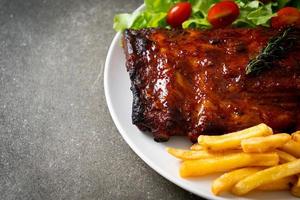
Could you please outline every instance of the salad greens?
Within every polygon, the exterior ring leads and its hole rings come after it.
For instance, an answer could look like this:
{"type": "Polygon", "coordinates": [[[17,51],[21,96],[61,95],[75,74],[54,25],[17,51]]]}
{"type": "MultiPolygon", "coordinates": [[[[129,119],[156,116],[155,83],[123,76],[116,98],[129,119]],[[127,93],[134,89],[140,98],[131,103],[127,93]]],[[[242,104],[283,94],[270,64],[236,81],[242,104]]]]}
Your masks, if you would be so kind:
{"type": "MultiPolygon", "coordinates": [[[[127,28],[137,29],[153,27],[158,27],[171,28],[166,22],[166,17],[169,9],[177,3],[182,1],[178,0],[145,0],[145,9],[139,12],[135,12],[131,14],[119,14],[115,16],[114,21],[114,29],[117,31],[122,31],[127,28]]],[[[269,22],[272,17],[276,15],[276,11],[283,7],[288,6],[292,6],[300,9],[300,0],[278,0],[270,2],[271,3],[264,4],[257,0],[235,0],[240,9],[240,15],[238,19],[233,23],[234,26],[241,27],[249,27],[262,26],[269,27],[269,22]]],[[[209,8],[214,4],[222,0],[189,0],[192,6],[192,13],[191,17],[182,24],[182,28],[210,28],[211,26],[207,20],[207,16],[209,8]]]]}

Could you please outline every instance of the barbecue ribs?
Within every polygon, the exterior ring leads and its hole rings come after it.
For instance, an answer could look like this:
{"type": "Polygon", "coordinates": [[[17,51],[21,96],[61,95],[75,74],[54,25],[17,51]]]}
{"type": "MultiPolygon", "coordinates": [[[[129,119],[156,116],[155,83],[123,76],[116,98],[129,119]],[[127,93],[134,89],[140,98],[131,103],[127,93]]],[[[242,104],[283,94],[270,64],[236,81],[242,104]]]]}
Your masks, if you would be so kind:
{"type": "Polygon", "coordinates": [[[155,141],[165,141],[174,135],[186,135],[194,142],[199,134],[215,135],[242,129],[264,122],[273,128],[276,132],[287,131],[292,131],[300,127],[300,31],[296,30],[295,36],[297,37],[296,43],[280,60],[275,61],[272,68],[254,76],[245,75],[245,69],[250,59],[255,58],[266,45],[270,38],[276,35],[279,31],[265,28],[245,29],[235,28],[237,29],[226,28],[211,30],[173,30],[159,29],[125,30],[123,37],[123,45],[126,56],[126,64],[131,80],[131,88],[133,95],[132,121],[140,130],[152,132],[155,141]]]}

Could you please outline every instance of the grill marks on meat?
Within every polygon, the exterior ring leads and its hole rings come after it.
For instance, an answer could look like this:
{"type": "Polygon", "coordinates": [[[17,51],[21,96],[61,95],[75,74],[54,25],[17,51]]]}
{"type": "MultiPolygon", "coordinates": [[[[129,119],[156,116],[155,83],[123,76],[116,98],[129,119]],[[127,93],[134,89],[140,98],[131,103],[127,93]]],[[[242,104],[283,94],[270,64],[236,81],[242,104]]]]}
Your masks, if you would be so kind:
{"type": "Polygon", "coordinates": [[[255,29],[221,29],[201,31],[197,30],[171,30],[159,29],[125,30],[123,41],[126,57],[126,65],[130,75],[133,98],[132,120],[141,130],[152,132],[156,141],[167,141],[171,135],[188,135],[193,142],[201,134],[220,134],[239,130],[263,122],[271,126],[276,131],[291,131],[300,128],[300,43],[300,31],[296,30],[297,43],[292,50],[286,53],[284,58],[275,62],[273,68],[264,72],[257,76],[245,76],[245,69],[250,59],[258,55],[260,51],[264,48],[271,37],[277,34],[276,30],[259,28],[255,29]]]}

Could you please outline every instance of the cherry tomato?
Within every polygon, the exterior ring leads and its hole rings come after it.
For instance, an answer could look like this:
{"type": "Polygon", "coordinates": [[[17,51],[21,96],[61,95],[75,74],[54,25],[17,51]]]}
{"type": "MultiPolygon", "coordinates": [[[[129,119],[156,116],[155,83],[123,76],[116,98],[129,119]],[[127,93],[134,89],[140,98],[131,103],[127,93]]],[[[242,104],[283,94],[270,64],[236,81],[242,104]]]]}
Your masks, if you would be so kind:
{"type": "Polygon", "coordinates": [[[208,20],[212,25],[213,27],[218,28],[225,27],[231,24],[237,19],[240,13],[238,5],[232,1],[224,1],[217,3],[211,7],[208,13],[208,20]]]}
{"type": "Polygon", "coordinates": [[[271,24],[273,28],[279,28],[287,26],[292,25],[299,27],[300,27],[300,12],[297,8],[291,7],[286,7],[281,9],[277,12],[277,16],[273,17],[271,20],[271,24]]]}
{"type": "Polygon", "coordinates": [[[190,3],[188,2],[182,2],[178,3],[170,9],[167,15],[167,23],[173,27],[176,28],[176,27],[180,27],[184,21],[186,21],[190,16],[192,11],[192,7],[190,3]]]}

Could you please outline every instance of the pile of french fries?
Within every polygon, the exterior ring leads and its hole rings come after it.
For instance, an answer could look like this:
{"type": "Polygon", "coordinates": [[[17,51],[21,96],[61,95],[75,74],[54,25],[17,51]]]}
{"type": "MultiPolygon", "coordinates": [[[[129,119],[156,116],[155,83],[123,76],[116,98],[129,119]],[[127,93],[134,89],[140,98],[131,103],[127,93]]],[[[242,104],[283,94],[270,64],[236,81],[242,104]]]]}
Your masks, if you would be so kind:
{"type": "Polygon", "coordinates": [[[202,135],[198,137],[198,143],[193,145],[190,150],[186,150],[173,148],[167,148],[167,151],[172,155],[182,160],[180,168],[180,176],[184,178],[193,177],[197,177],[210,174],[223,172],[225,173],[212,182],[212,191],[215,195],[219,195],[223,192],[230,192],[236,195],[244,195],[254,190],[289,190],[295,197],[300,197],[300,130],[290,135],[285,133],[273,134],[272,129],[265,124],[260,124],[256,126],[236,132],[218,136],[212,136],[202,135]]]}

